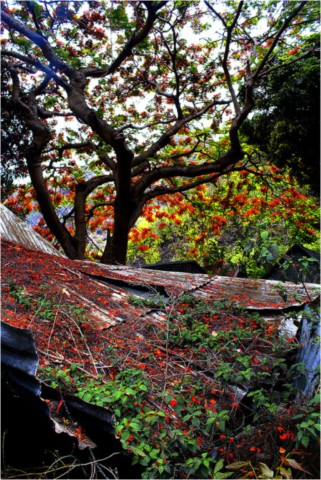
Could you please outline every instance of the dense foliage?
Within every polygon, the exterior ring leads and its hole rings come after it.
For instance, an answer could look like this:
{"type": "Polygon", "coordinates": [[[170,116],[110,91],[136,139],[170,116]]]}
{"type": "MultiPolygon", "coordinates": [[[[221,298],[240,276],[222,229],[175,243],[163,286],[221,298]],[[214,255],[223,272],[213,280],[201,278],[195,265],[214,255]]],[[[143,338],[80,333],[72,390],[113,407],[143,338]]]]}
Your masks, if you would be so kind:
{"type": "MultiPolygon", "coordinates": [[[[42,215],[39,227],[46,226],[70,258],[83,258],[89,251],[88,229],[101,228],[105,233],[101,262],[126,262],[128,236],[140,215],[148,215],[150,202],[157,198],[159,203],[166,201],[171,194],[187,192],[200,185],[212,184],[218,178],[236,170],[252,169],[258,157],[242,147],[239,131],[255,105],[255,92],[258,86],[272,85],[269,73],[286,67],[289,76],[294,62],[314,54],[318,41],[314,34],[317,27],[319,7],[318,2],[223,2],[219,4],[172,1],[146,2],[81,2],[55,2],[34,1],[30,2],[1,2],[4,32],[2,40],[3,97],[4,101],[3,123],[6,130],[4,147],[5,188],[9,189],[12,178],[28,169],[32,185],[25,190],[24,201],[17,208],[32,210],[37,202],[42,215]]],[[[8,205],[15,205],[17,197],[8,198],[8,205]]]]}
{"type": "Polygon", "coordinates": [[[265,166],[257,171],[264,172],[264,176],[257,174],[254,179],[249,171],[234,172],[207,188],[200,186],[186,197],[173,196],[164,200],[164,204],[154,204],[149,206],[144,219],[131,231],[128,260],[137,264],[164,261],[195,259],[209,271],[225,274],[232,270],[240,275],[262,278],[282,255],[295,243],[304,244],[315,250],[319,250],[319,200],[309,195],[308,189],[300,187],[292,177],[285,175],[275,166],[265,166]]]}
{"type": "Polygon", "coordinates": [[[269,80],[258,93],[257,105],[260,112],[255,115],[245,126],[244,131],[248,134],[250,142],[259,145],[260,150],[267,154],[271,162],[280,167],[288,166],[301,183],[308,183],[316,194],[320,194],[320,101],[320,63],[318,57],[312,57],[289,66],[284,70],[277,70],[270,75],[269,80]]]}

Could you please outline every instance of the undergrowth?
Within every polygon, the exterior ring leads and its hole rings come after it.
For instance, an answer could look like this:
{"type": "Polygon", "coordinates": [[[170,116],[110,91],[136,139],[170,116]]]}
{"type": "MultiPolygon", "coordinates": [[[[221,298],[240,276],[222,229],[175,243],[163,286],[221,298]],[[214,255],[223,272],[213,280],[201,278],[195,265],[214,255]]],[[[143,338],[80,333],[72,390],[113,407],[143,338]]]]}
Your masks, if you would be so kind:
{"type": "MultiPolygon", "coordinates": [[[[143,478],[303,478],[317,475],[314,463],[319,437],[319,392],[310,401],[298,400],[299,394],[293,386],[293,379],[302,366],[292,364],[297,345],[296,340],[280,337],[277,328],[254,313],[249,314],[223,300],[207,303],[188,294],[164,301],[162,297],[150,299],[133,297],[132,304],[160,310],[164,315],[164,322],[146,325],[146,342],[153,338],[157,339],[158,349],[137,353],[133,367],[121,355],[116,344],[105,345],[105,355],[110,372],[86,376],[82,364],[76,362],[64,367],[49,360],[39,368],[38,374],[41,380],[62,391],[73,393],[83,400],[109,409],[116,417],[115,435],[121,440],[123,448],[131,453],[134,462],[145,467],[143,478]],[[156,366],[162,369],[162,381],[155,380],[156,366]],[[172,370],[174,363],[180,373],[174,375],[172,370]]],[[[36,300],[30,298],[18,287],[12,284],[11,293],[24,308],[33,308],[41,318],[53,321],[56,304],[45,293],[36,300]]],[[[59,308],[80,325],[85,318],[82,309],[60,304],[59,308]]],[[[86,342],[86,332],[81,332],[86,342]]]]}

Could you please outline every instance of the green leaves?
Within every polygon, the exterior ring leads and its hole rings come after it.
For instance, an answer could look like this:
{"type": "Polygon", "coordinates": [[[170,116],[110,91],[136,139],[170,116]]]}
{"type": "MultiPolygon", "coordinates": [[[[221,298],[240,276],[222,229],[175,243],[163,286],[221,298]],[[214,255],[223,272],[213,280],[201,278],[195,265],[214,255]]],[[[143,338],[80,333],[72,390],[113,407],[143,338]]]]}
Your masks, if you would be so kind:
{"type": "Polygon", "coordinates": [[[226,422],[228,421],[230,413],[228,410],[222,410],[217,413],[213,413],[207,418],[206,423],[206,431],[209,432],[213,430],[217,430],[221,432],[225,432],[226,428],[226,422]]]}
{"type": "Polygon", "coordinates": [[[146,453],[139,448],[137,447],[131,446],[130,449],[134,454],[139,456],[145,458],[147,457],[146,453]]]}
{"type": "Polygon", "coordinates": [[[265,463],[259,462],[258,461],[258,466],[260,469],[261,473],[258,478],[265,478],[270,479],[274,478],[274,473],[265,463]]]}
{"type": "Polygon", "coordinates": [[[242,468],[246,467],[250,465],[250,462],[248,461],[236,461],[238,462],[234,462],[226,466],[227,469],[230,470],[240,470],[242,468]]]}
{"type": "Polygon", "coordinates": [[[312,441],[318,441],[320,434],[320,414],[317,412],[310,412],[304,415],[297,415],[295,418],[301,419],[300,418],[304,417],[304,421],[298,422],[297,427],[297,439],[306,449],[312,441]]]}
{"type": "Polygon", "coordinates": [[[201,455],[189,458],[186,462],[187,467],[188,466],[189,470],[194,477],[201,478],[211,478],[213,475],[213,478],[228,478],[231,474],[228,472],[223,473],[221,471],[224,465],[224,460],[222,459],[215,463],[213,459],[206,453],[202,453],[201,455]]]}
{"type": "MultiPolygon", "coordinates": [[[[208,304],[188,293],[173,299],[171,305],[165,304],[169,310],[167,336],[163,338],[164,325],[151,327],[160,347],[170,340],[172,334],[178,335],[177,329],[197,331],[201,324],[218,324],[223,321],[228,324],[228,314],[241,323],[231,324],[229,329],[202,329],[202,345],[197,338],[190,338],[187,347],[172,345],[169,349],[176,363],[183,357],[182,348],[188,348],[189,362],[181,364],[183,375],[177,382],[177,376],[164,387],[153,381],[152,367],[161,367],[165,354],[163,348],[146,350],[139,344],[139,354],[134,341],[131,345],[131,362],[137,362],[134,368],[121,368],[116,376],[106,378],[102,375],[84,380],[82,369],[79,373],[76,363],[63,371],[57,366],[40,370],[44,376],[53,382],[78,391],[77,395],[85,401],[107,408],[116,416],[115,433],[122,443],[123,448],[131,453],[134,462],[145,467],[144,478],[170,477],[174,472],[195,478],[233,478],[233,472],[248,478],[250,473],[260,478],[290,478],[292,469],[308,471],[301,459],[291,460],[290,451],[298,441],[309,448],[317,430],[318,413],[314,411],[319,400],[318,395],[302,411],[295,406],[297,415],[284,409],[284,403],[289,403],[288,393],[294,388],[289,384],[280,392],[274,387],[281,374],[283,381],[287,378],[287,366],[284,361],[284,344],[266,332],[267,324],[257,315],[244,316],[244,312],[236,309],[222,300],[208,304]],[[249,379],[254,390],[247,394],[247,415],[251,415],[251,425],[244,426],[243,410],[231,387],[234,381],[242,385],[249,379]],[[204,390],[203,378],[197,382],[194,372],[199,364],[203,371],[215,371],[214,386],[227,385],[228,393],[223,395],[224,407],[220,402],[221,391],[213,390],[210,382],[204,390]],[[271,431],[277,448],[273,463],[265,459],[266,452],[263,447],[266,438],[270,438],[271,431]],[[263,343],[265,360],[249,353],[260,348],[258,342],[264,340],[268,334],[268,341],[263,343]],[[282,426],[281,419],[284,424],[295,426],[296,430],[282,426]],[[255,324],[255,340],[252,328],[255,324]]],[[[114,343],[109,342],[102,352],[110,368],[126,365],[120,358],[114,343]]],[[[173,368],[167,359],[168,368],[173,368]]]]}
{"type": "Polygon", "coordinates": [[[18,45],[25,48],[26,50],[29,49],[33,46],[32,42],[24,37],[18,37],[16,40],[17,45],[18,45]]]}
{"type": "Polygon", "coordinates": [[[110,21],[110,25],[113,29],[117,30],[128,29],[130,25],[129,22],[128,16],[126,10],[123,5],[117,5],[115,9],[114,7],[110,9],[109,9],[107,13],[110,21]]]}

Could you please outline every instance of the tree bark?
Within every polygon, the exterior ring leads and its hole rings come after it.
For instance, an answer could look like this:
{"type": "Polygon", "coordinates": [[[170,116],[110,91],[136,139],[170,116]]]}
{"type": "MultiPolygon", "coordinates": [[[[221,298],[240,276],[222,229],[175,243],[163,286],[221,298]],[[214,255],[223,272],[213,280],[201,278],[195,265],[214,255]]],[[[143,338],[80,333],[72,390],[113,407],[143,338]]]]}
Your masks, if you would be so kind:
{"type": "Polygon", "coordinates": [[[85,258],[86,243],[87,237],[86,212],[86,198],[87,200],[86,183],[81,183],[76,186],[75,207],[75,236],[74,236],[77,258],[81,260],[85,258]]]}
{"type": "Polygon", "coordinates": [[[125,207],[121,205],[115,208],[114,226],[114,230],[113,235],[110,242],[106,242],[106,246],[101,259],[101,263],[106,264],[116,264],[125,265],[126,261],[128,245],[128,236],[130,229],[130,213],[125,207]]]}
{"type": "Polygon", "coordinates": [[[67,256],[72,259],[78,259],[77,251],[73,242],[73,238],[68,231],[60,221],[52,204],[50,196],[42,172],[40,161],[31,158],[27,154],[27,162],[29,174],[36,193],[36,197],[40,207],[43,216],[50,231],[55,235],[67,256]]]}

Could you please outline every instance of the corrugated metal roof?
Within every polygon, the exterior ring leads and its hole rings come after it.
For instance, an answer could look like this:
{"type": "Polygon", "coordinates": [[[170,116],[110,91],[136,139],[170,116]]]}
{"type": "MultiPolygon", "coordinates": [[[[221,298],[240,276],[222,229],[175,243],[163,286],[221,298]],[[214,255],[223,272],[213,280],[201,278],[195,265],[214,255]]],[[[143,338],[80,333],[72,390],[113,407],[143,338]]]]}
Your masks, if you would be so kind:
{"type": "Polygon", "coordinates": [[[186,261],[182,261],[162,262],[151,264],[141,265],[141,268],[146,269],[165,271],[179,272],[192,273],[206,274],[208,272],[194,260],[188,260],[186,261]]]}
{"type": "Polygon", "coordinates": [[[0,236],[10,241],[38,250],[58,256],[64,257],[65,255],[57,250],[47,241],[31,228],[32,227],[12,213],[8,208],[1,204],[0,205],[0,236]]]}
{"type": "MultiPolygon", "coordinates": [[[[53,256],[2,240],[2,265],[3,273],[2,318],[8,324],[32,330],[35,338],[40,366],[67,370],[73,364],[87,379],[104,377],[103,382],[111,381],[122,371],[134,368],[143,372],[144,378],[148,378],[148,391],[142,405],[163,412],[171,422],[174,418],[172,410],[159,394],[159,387],[170,395],[177,385],[183,385],[188,376],[190,387],[201,384],[201,400],[204,411],[210,408],[208,398],[213,401],[218,410],[234,411],[251,388],[251,380],[241,376],[241,383],[235,379],[215,376],[220,364],[228,356],[231,375],[242,368],[243,351],[251,361],[251,375],[259,371],[270,372],[274,368],[276,356],[273,343],[279,339],[278,329],[284,309],[302,306],[317,296],[320,287],[316,285],[306,285],[306,291],[296,284],[286,284],[287,298],[280,296],[277,282],[236,278],[166,272],[118,266],[111,266],[53,256]],[[187,323],[191,301],[179,295],[188,292],[205,300],[210,305],[205,314],[192,311],[205,328],[201,333],[206,338],[218,338],[220,344],[213,348],[207,343],[201,349],[202,339],[194,344],[180,338],[181,327],[188,331],[187,323]],[[132,291],[142,292],[143,288],[151,291],[152,298],[156,291],[161,291],[164,302],[149,304],[133,301],[132,291]],[[264,319],[271,315],[271,323],[260,322],[262,316],[231,308],[228,304],[262,311],[264,319]],[[41,316],[41,298],[48,302],[52,313],[49,319],[41,316]],[[65,306],[84,309],[84,316],[76,319],[65,306]],[[244,329],[253,333],[253,337],[233,338],[234,332],[244,329]],[[217,308],[210,302],[216,299],[226,299],[228,303],[217,308]],[[22,290],[21,296],[14,293],[15,284],[22,290]],[[20,301],[30,298],[31,308],[20,301]],[[235,345],[231,345],[232,339],[224,337],[231,332],[235,345]],[[170,328],[176,334],[169,340],[170,328]]],[[[181,390],[186,402],[190,401],[192,391],[185,393],[181,390]]],[[[285,337],[284,349],[291,345],[292,339],[285,337]]]]}
{"type": "Polygon", "coordinates": [[[300,282],[304,279],[305,282],[320,283],[320,252],[308,249],[299,244],[294,244],[269,271],[265,276],[266,279],[277,280],[277,281],[288,280],[294,282],[300,282]],[[304,273],[300,267],[300,263],[304,258],[306,256],[309,260],[313,259],[314,261],[309,264],[309,268],[304,273]],[[286,270],[283,267],[284,262],[288,262],[288,266],[286,270]]]}
{"type": "MultiPolygon", "coordinates": [[[[52,256],[42,252],[38,252],[2,239],[2,275],[3,285],[12,278],[31,295],[36,296],[40,286],[45,285],[51,295],[59,296],[60,304],[81,305],[84,309],[87,321],[93,330],[102,331],[118,325],[135,322],[142,318],[149,318],[150,322],[162,323],[164,316],[161,308],[151,308],[147,305],[136,305],[133,301],[133,293],[144,294],[149,291],[151,296],[160,291],[165,304],[172,299],[185,293],[190,293],[196,297],[200,297],[209,302],[219,299],[224,299],[230,304],[252,310],[262,311],[264,317],[280,322],[275,316],[292,307],[302,306],[318,296],[321,288],[317,285],[309,284],[304,287],[290,283],[285,284],[286,298],[279,289],[278,282],[265,280],[257,280],[172,272],[165,272],[121,266],[102,265],[86,261],[73,261],[66,258],[52,256]]],[[[10,302],[6,310],[6,297],[3,297],[3,318],[16,324],[14,312],[10,310],[10,302]]],[[[21,326],[26,328],[33,319],[28,318],[21,326]]]]}
{"type": "MultiPolygon", "coordinates": [[[[144,286],[149,288],[162,287],[169,296],[178,295],[189,292],[198,297],[210,300],[221,298],[225,298],[239,306],[257,310],[281,310],[296,306],[315,298],[319,294],[318,285],[306,284],[305,287],[289,282],[284,283],[281,288],[278,281],[273,280],[243,279],[243,278],[201,274],[192,274],[180,272],[162,271],[152,269],[121,266],[104,265],[86,261],[71,262],[73,275],[91,274],[101,278],[100,286],[102,290],[107,288],[103,281],[114,280],[124,282],[125,286],[120,284],[120,288],[107,286],[116,302],[126,305],[126,298],[129,292],[124,291],[124,286],[131,287],[144,286]],[[286,296],[283,295],[283,289],[286,289],[286,296]]],[[[62,253],[58,252],[55,248],[10,211],[5,206],[1,205],[1,221],[0,233],[3,238],[27,247],[58,256],[65,257],[62,253]]],[[[90,300],[84,298],[78,293],[64,285],[65,291],[78,297],[91,311],[102,328],[105,324],[108,313],[90,300]]],[[[115,324],[115,320],[108,320],[109,324],[115,324]]],[[[123,320],[122,315],[117,320],[123,320]]]]}
{"type": "Polygon", "coordinates": [[[220,299],[224,298],[238,306],[254,310],[283,310],[291,307],[298,306],[315,298],[320,294],[320,285],[312,284],[301,285],[288,282],[281,285],[278,281],[255,279],[248,279],[233,277],[214,276],[203,274],[192,274],[177,272],[166,272],[122,266],[114,266],[98,264],[91,262],[81,262],[77,261],[78,269],[83,272],[98,276],[102,279],[123,281],[132,286],[149,286],[152,292],[153,287],[164,287],[168,295],[177,295],[185,293],[191,293],[196,296],[209,300],[220,299]],[[282,293],[285,288],[286,296],[282,293]]]}
{"type": "Polygon", "coordinates": [[[2,282],[15,280],[19,285],[23,285],[27,292],[36,294],[40,286],[45,286],[54,295],[59,296],[61,303],[81,305],[85,310],[87,319],[95,329],[102,330],[115,325],[137,315],[137,308],[130,304],[130,295],[126,290],[94,280],[89,276],[79,270],[77,263],[65,258],[51,256],[44,252],[38,252],[2,239],[2,282]]]}

